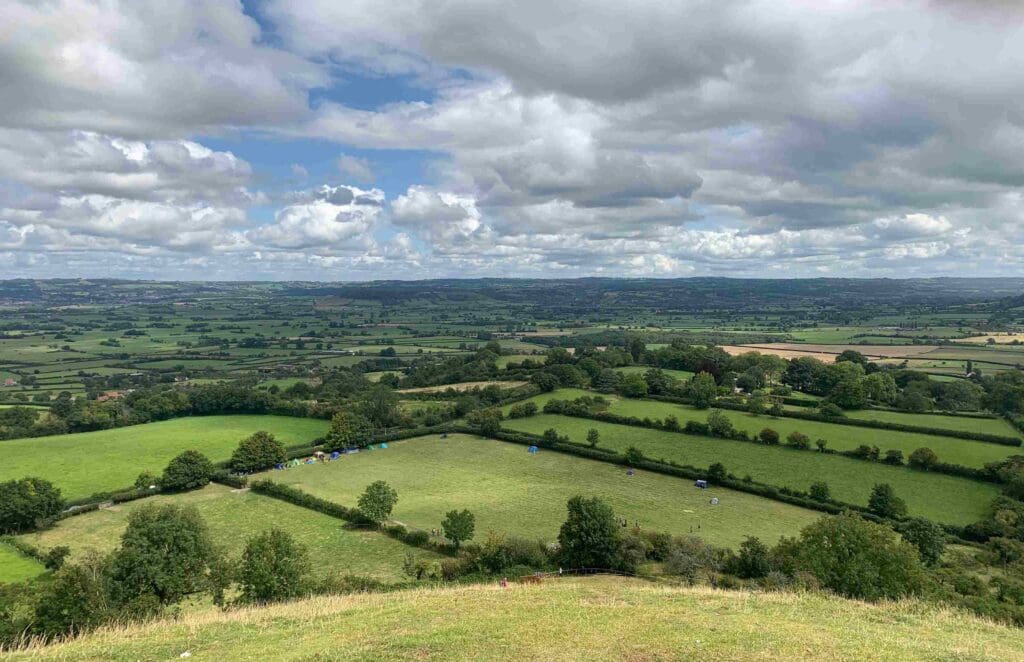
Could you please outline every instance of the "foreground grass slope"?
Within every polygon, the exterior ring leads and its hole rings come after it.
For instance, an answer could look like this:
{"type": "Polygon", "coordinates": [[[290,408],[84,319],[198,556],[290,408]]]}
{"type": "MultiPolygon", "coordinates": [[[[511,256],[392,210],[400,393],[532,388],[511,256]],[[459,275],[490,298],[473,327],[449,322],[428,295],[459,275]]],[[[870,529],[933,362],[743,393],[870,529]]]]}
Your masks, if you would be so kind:
{"type": "Polygon", "coordinates": [[[872,605],[814,594],[755,593],[658,586],[637,581],[603,578],[557,579],[531,586],[479,586],[320,598],[258,609],[190,614],[179,620],[107,629],[67,643],[12,654],[10,659],[113,660],[174,660],[187,651],[192,660],[319,659],[346,660],[416,659],[537,660],[682,659],[777,660],[927,660],[946,659],[1003,660],[1024,658],[1024,630],[998,625],[956,612],[912,602],[872,605]]]}
{"type": "Polygon", "coordinates": [[[72,549],[72,559],[79,559],[90,551],[109,552],[118,546],[130,513],[144,504],[169,503],[196,507],[209,527],[214,541],[233,557],[239,555],[248,539],[272,527],[283,529],[308,548],[315,575],[323,576],[333,573],[369,576],[385,581],[402,581],[402,561],[410,551],[419,556],[438,558],[436,554],[413,548],[377,532],[345,530],[342,520],[250,492],[233,490],[220,485],[210,485],[203,489],[183,494],[154,496],[63,520],[51,529],[21,537],[44,550],[63,544],[72,549]]]}
{"type": "Polygon", "coordinates": [[[572,495],[599,496],[612,506],[616,514],[649,529],[685,534],[691,531],[714,544],[736,546],[749,534],[767,541],[794,534],[821,514],[740,492],[721,489],[699,490],[690,481],[641,471],[629,477],[623,467],[546,451],[531,456],[524,446],[464,435],[449,435],[446,439],[433,435],[389,444],[390,448],[345,456],[339,461],[261,474],[276,482],[292,484],[312,494],[348,506],[353,506],[368,483],[383,479],[398,491],[399,499],[392,516],[395,520],[424,529],[439,528],[446,511],[468,509],[476,515],[477,540],[482,540],[489,529],[531,538],[555,539],[566,514],[566,502],[572,495]],[[710,505],[712,495],[720,498],[719,505],[710,505]]]}
{"type": "Polygon", "coordinates": [[[240,440],[258,430],[269,431],[288,445],[308,442],[324,434],[330,425],[327,421],[283,416],[255,415],[233,415],[178,418],[167,421],[101,431],[5,441],[0,442],[0,481],[32,476],[48,479],[62,489],[65,497],[75,499],[99,492],[130,487],[141,472],[146,471],[159,474],[171,459],[185,450],[198,449],[214,461],[227,460],[240,440]]]}
{"type": "Polygon", "coordinates": [[[834,499],[866,506],[873,484],[889,483],[906,502],[911,514],[950,524],[964,525],[983,519],[992,500],[999,494],[998,486],[969,479],[862,461],[845,457],[737,441],[682,434],[557,415],[542,414],[533,417],[504,421],[504,427],[537,435],[552,427],[577,443],[584,443],[588,429],[597,429],[600,434],[600,446],[622,452],[634,445],[647,457],[656,460],[664,459],[705,469],[715,462],[722,462],[727,470],[741,478],[749,474],[757,482],[804,491],[815,481],[827,481],[834,499]]]}

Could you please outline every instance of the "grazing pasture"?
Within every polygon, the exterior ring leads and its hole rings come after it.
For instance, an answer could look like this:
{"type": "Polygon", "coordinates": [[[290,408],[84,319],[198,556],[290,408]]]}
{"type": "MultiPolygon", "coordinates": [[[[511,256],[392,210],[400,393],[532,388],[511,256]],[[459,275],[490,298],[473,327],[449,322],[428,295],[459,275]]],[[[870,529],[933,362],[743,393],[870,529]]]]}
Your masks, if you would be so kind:
{"type": "Polygon", "coordinates": [[[611,505],[618,515],[645,528],[684,534],[692,532],[715,544],[735,546],[747,535],[756,535],[769,542],[793,533],[818,517],[819,513],[740,492],[716,488],[699,490],[690,481],[643,471],[629,477],[624,467],[547,451],[532,456],[524,446],[464,435],[432,435],[389,444],[390,448],[344,456],[340,461],[269,472],[262,475],[277,482],[293,485],[319,497],[352,507],[366,486],[376,480],[386,480],[400,495],[392,519],[423,529],[439,527],[446,511],[467,508],[475,514],[478,541],[490,530],[554,541],[565,518],[565,503],[572,495],[599,496],[611,505]],[[710,504],[712,495],[721,499],[717,507],[710,504]]]}
{"type": "Polygon", "coordinates": [[[0,542],[0,584],[21,582],[42,574],[45,570],[44,566],[38,561],[22,554],[12,547],[0,542]]]}
{"type": "Polygon", "coordinates": [[[727,470],[740,478],[750,475],[757,482],[804,491],[815,481],[827,481],[834,498],[848,503],[866,505],[873,484],[889,483],[907,504],[911,515],[926,517],[942,523],[965,525],[985,517],[988,505],[1000,492],[996,485],[955,477],[824,454],[722,439],[703,437],[555,415],[539,415],[505,422],[507,428],[539,435],[551,427],[578,443],[584,443],[588,429],[598,429],[601,438],[600,446],[622,452],[632,446],[638,448],[647,458],[672,461],[704,468],[716,462],[722,462],[727,470]]]}
{"type": "Polygon", "coordinates": [[[317,575],[322,576],[332,573],[365,575],[386,581],[400,581],[402,577],[402,561],[411,550],[418,556],[437,557],[433,553],[410,547],[379,532],[344,529],[344,521],[321,513],[247,491],[232,490],[221,485],[210,485],[200,490],[176,495],[160,495],[122,504],[62,520],[54,527],[43,532],[23,535],[23,539],[43,549],[64,545],[72,548],[72,560],[81,558],[90,551],[105,553],[117,548],[131,512],[146,503],[169,503],[196,507],[209,527],[213,540],[232,557],[240,554],[248,538],[274,527],[284,530],[306,546],[317,575]]]}
{"type": "Polygon", "coordinates": [[[512,389],[526,384],[528,382],[522,381],[479,381],[475,382],[465,382],[435,386],[402,389],[397,392],[402,393],[433,393],[444,392],[449,390],[462,391],[467,391],[479,388],[484,388],[490,386],[496,386],[502,389],[512,389]]]}
{"type": "Polygon", "coordinates": [[[130,487],[140,473],[146,471],[159,474],[173,457],[186,450],[197,449],[214,461],[227,460],[240,440],[256,431],[264,430],[274,434],[286,445],[305,443],[323,435],[330,425],[326,420],[264,415],[233,415],[182,418],[135,426],[93,432],[1,441],[0,481],[29,476],[45,478],[61,488],[66,498],[76,499],[95,493],[130,487]]]}
{"type": "MultiPolygon", "coordinates": [[[[687,381],[693,377],[694,373],[684,370],[666,369],[662,369],[662,372],[675,379],[682,381],[687,381]]],[[[652,368],[649,366],[627,366],[623,367],[615,368],[615,371],[625,375],[632,374],[643,374],[652,368]]]]}

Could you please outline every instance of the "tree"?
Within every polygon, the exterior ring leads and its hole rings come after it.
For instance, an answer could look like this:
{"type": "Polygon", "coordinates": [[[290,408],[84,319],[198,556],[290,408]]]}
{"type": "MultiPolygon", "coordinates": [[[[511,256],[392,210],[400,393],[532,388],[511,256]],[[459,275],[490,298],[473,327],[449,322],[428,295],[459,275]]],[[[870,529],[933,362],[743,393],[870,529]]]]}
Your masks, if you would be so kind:
{"type": "Polygon", "coordinates": [[[710,374],[706,372],[700,372],[690,382],[687,389],[689,397],[693,405],[699,409],[705,409],[711,406],[714,402],[717,396],[717,386],[714,377],[710,374]]]}
{"type": "Polygon", "coordinates": [[[891,375],[881,372],[876,372],[865,377],[862,381],[862,385],[868,399],[875,402],[886,404],[890,404],[894,402],[898,394],[897,384],[891,375]]]}
{"type": "Polygon", "coordinates": [[[926,471],[931,469],[939,463],[938,455],[931,449],[926,447],[922,447],[915,450],[911,453],[908,459],[908,464],[912,467],[926,471]]]}
{"type": "Polygon", "coordinates": [[[732,559],[729,565],[729,570],[734,574],[745,579],[759,578],[767,575],[770,569],[769,550],[757,537],[747,537],[740,546],[738,555],[732,559]]]}
{"type": "Polygon", "coordinates": [[[241,595],[240,601],[250,603],[263,603],[288,599],[300,596],[308,592],[311,566],[305,546],[296,542],[290,534],[277,528],[273,528],[249,539],[242,554],[237,575],[241,595]]]}
{"type": "Polygon", "coordinates": [[[867,394],[862,384],[862,380],[858,378],[843,379],[833,388],[828,397],[830,401],[843,409],[857,409],[861,408],[867,404],[867,394]]]}
{"type": "Polygon", "coordinates": [[[945,549],[945,541],[946,535],[944,529],[938,524],[929,520],[915,518],[901,525],[899,530],[903,538],[917,549],[922,563],[927,566],[934,566],[940,559],[945,549]]]}
{"type": "Polygon", "coordinates": [[[554,428],[549,428],[543,432],[541,445],[548,448],[552,447],[561,441],[561,438],[558,433],[554,428]]]}
{"type": "Polygon", "coordinates": [[[248,473],[270,468],[286,460],[286,451],[283,444],[270,433],[263,431],[259,431],[241,441],[233,453],[230,464],[232,469],[237,472],[248,473]]]}
{"type": "Polygon", "coordinates": [[[485,436],[492,436],[500,430],[503,415],[500,409],[496,408],[490,408],[473,411],[469,413],[466,417],[467,424],[479,430],[480,433],[485,436]]]}
{"type": "Polygon", "coordinates": [[[901,518],[905,516],[907,512],[907,508],[905,502],[896,495],[892,486],[887,483],[883,483],[874,485],[870,495],[868,505],[870,512],[880,517],[889,518],[901,518]]]}
{"type": "Polygon", "coordinates": [[[819,452],[824,452],[827,446],[827,440],[820,438],[815,441],[815,444],[819,452]]]}
{"type": "Polygon", "coordinates": [[[721,410],[712,410],[707,417],[707,421],[708,427],[712,435],[720,437],[731,437],[735,432],[734,426],[729,418],[721,410]]]}
{"type": "Polygon", "coordinates": [[[758,437],[762,443],[769,445],[775,445],[779,444],[780,436],[778,432],[769,428],[764,428],[758,433],[758,437]]]}
{"type": "Polygon", "coordinates": [[[631,466],[635,466],[644,460],[644,455],[639,449],[631,445],[624,453],[624,457],[627,463],[631,466]]]}
{"type": "Polygon", "coordinates": [[[841,408],[833,402],[823,401],[818,408],[819,414],[824,417],[830,419],[836,419],[845,417],[845,414],[841,408]]]}
{"type": "Polygon", "coordinates": [[[795,448],[802,450],[806,450],[810,448],[810,438],[806,435],[798,431],[792,431],[787,437],[787,444],[795,448]]]}
{"type": "Polygon", "coordinates": [[[826,502],[831,501],[831,496],[830,489],[827,483],[823,481],[816,481],[809,486],[809,495],[811,499],[821,502],[826,502]]]}
{"type": "Polygon", "coordinates": [[[890,449],[885,452],[883,463],[902,467],[904,458],[901,450],[897,449],[890,449]]]}
{"type": "Polygon", "coordinates": [[[568,517],[561,527],[558,538],[562,562],[570,567],[577,568],[589,568],[612,569],[619,567],[619,545],[621,534],[619,525],[616,521],[611,507],[597,497],[588,499],[581,496],[573,496],[567,503],[568,517]]]}
{"type": "Polygon", "coordinates": [[[475,525],[475,516],[470,511],[466,510],[458,511],[454,510],[447,513],[442,523],[445,537],[448,538],[456,549],[460,548],[461,543],[472,539],[474,535],[475,525]]]}
{"type": "Polygon", "coordinates": [[[27,477],[0,483],[0,533],[13,534],[44,526],[57,517],[64,508],[65,502],[59,489],[43,478],[27,477]]]}
{"type": "Polygon", "coordinates": [[[385,428],[395,425],[400,417],[398,407],[399,397],[391,388],[381,384],[377,384],[363,392],[359,399],[357,411],[373,425],[379,428],[385,428]]]}
{"type": "Polygon", "coordinates": [[[588,445],[592,448],[596,448],[599,442],[600,436],[598,430],[592,428],[588,430],[586,438],[588,445]]]}
{"type": "Polygon", "coordinates": [[[35,620],[32,626],[33,632],[48,637],[79,634],[103,624],[111,617],[112,608],[104,576],[105,567],[103,559],[94,559],[87,564],[69,564],[56,573],[53,581],[45,590],[35,607],[35,620]]]}
{"type": "Polygon", "coordinates": [[[915,547],[897,537],[888,527],[868,522],[851,512],[840,515],[824,517],[801,530],[798,544],[793,545],[796,569],[809,572],[815,576],[822,586],[846,597],[871,600],[896,599],[919,592],[924,584],[924,576],[915,547]]]}
{"type": "Polygon", "coordinates": [[[768,402],[766,397],[761,395],[753,395],[748,398],[747,403],[747,411],[754,415],[760,415],[765,413],[768,409],[768,402]]]}
{"type": "Polygon", "coordinates": [[[375,481],[368,486],[358,500],[359,510],[369,519],[378,524],[389,517],[398,499],[397,492],[384,481],[375,481]]]}
{"type": "Polygon", "coordinates": [[[710,465],[707,473],[708,479],[717,484],[721,484],[727,477],[727,472],[725,466],[721,463],[717,462],[710,465]]]}
{"type": "Polygon", "coordinates": [[[356,412],[347,410],[336,413],[332,418],[331,426],[325,438],[327,445],[333,448],[366,447],[372,439],[372,427],[369,420],[364,416],[356,412]]]}
{"type": "Polygon", "coordinates": [[[537,403],[530,401],[514,404],[509,410],[508,415],[509,418],[523,418],[535,415],[538,411],[537,403]]]}
{"type": "Polygon", "coordinates": [[[173,604],[190,594],[209,587],[207,575],[217,556],[205,523],[194,507],[181,507],[171,504],[144,504],[130,513],[126,530],[122,536],[120,549],[113,554],[110,572],[114,598],[120,605],[143,604],[152,599],[159,605],[173,604]]]}
{"type": "Polygon", "coordinates": [[[167,491],[182,491],[194,489],[207,485],[214,470],[213,465],[207,457],[198,451],[190,450],[182,453],[173,459],[165,469],[160,481],[161,488],[167,491]]]}
{"type": "Polygon", "coordinates": [[[641,398],[648,395],[648,385],[641,374],[634,373],[626,375],[623,379],[620,389],[622,394],[627,397],[634,398],[641,398]]]}

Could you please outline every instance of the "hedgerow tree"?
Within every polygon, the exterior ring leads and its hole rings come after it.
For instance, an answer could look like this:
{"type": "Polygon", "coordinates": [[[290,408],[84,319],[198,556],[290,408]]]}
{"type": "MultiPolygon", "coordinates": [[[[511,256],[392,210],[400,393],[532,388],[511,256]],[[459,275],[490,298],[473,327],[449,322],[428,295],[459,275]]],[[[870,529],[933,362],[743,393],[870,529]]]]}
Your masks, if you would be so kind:
{"type": "Polygon", "coordinates": [[[333,448],[364,447],[369,444],[372,437],[372,428],[368,418],[358,413],[350,411],[340,411],[333,416],[330,429],[325,437],[327,445],[333,448]]]}
{"type": "Polygon", "coordinates": [[[33,477],[28,477],[0,483],[0,533],[17,533],[44,526],[58,516],[64,507],[65,503],[60,490],[47,480],[33,477]]]}
{"type": "Polygon", "coordinates": [[[911,453],[908,459],[908,464],[912,467],[926,471],[931,469],[940,462],[937,455],[931,448],[923,447],[915,450],[911,453]]]}
{"type": "Polygon", "coordinates": [[[599,431],[592,428],[588,430],[586,439],[590,447],[593,448],[597,447],[600,438],[599,431]]]}
{"type": "Polygon", "coordinates": [[[246,473],[266,469],[283,462],[287,456],[283,444],[270,433],[263,431],[259,431],[241,441],[233,453],[231,460],[231,467],[234,471],[246,473]]]}
{"type": "Polygon", "coordinates": [[[706,372],[700,372],[692,379],[687,388],[687,392],[692,403],[697,409],[705,409],[711,406],[714,402],[717,396],[717,386],[714,377],[710,374],[706,372]]]}
{"type": "Polygon", "coordinates": [[[368,486],[358,500],[358,509],[370,520],[378,524],[389,517],[398,499],[397,492],[384,481],[375,481],[368,486]]]}
{"type": "Polygon", "coordinates": [[[729,563],[728,567],[731,572],[741,578],[750,579],[764,577],[770,571],[769,548],[757,538],[748,536],[740,545],[739,552],[729,563]]]}
{"type": "Polygon", "coordinates": [[[624,453],[624,460],[631,466],[635,466],[644,460],[644,456],[641,450],[631,445],[624,453]]]}
{"type": "Polygon", "coordinates": [[[770,445],[777,445],[780,440],[780,436],[778,432],[769,428],[764,428],[758,433],[758,437],[761,442],[770,445]]]}
{"type": "Polygon", "coordinates": [[[891,518],[900,518],[905,516],[907,512],[907,508],[905,503],[901,498],[897,497],[894,490],[890,484],[886,483],[874,485],[869,498],[868,505],[870,512],[880,517],[891,518]]]}
{"type": "Polygon", "coordinates": [[[477,429],[482,435],[489,436],[498,432],[501,427],[501,422],[503,415],[500,409],[494,408],[489,408],[470,412],[466,417],[466,423],[477,429]]]}
{"type": "Polygon", "coordinates": [[[277,528],[273,528],[249,539],[243,552],[237,575],[240,591],[240,601],[248,603],[264,603],[298,597],[308,592],[311,566],[305,546],[296,542],[290,534],[277,528]]]}
{"type": "Polygon", "coordinates": [[[799,543],[790,547],[795,556],[794,562],[797,569],[809,572],[815,576],[822,586],[847,597],[870,600],[895,599],[919,592],[924,585],[924,576],[916,549],[910,544],[897,537],[889,528],[867,521],[851,512],[842,515],[825,517],[803,529],[799,538],[799,543]]]}
{"type": "Polygon", "coordinates": [[[720,484],[727,478],[727,471],[724,465],[720,462],[711,463],[707,473],[708,479],[715,483],[720,484]]]}
{"type": "Polygon", "coordinates": [[[473,539],[475,528],[475,516],[469,510],[456,511],[454,510],[447,513],[442,523],[445,537],[449,539],[457,550],[462,542],[473,539]]]}
{"type": "Polygon", "coordinates": [[[119,605],[132,605],[138,612],[176,603],[188,595],[211,587],[207,577],[218,558],[205,523],[194,507],[181,507],[171,504],[145,504],[136,509],[129,515],[127,528],[122,536],[120,549],[112,555],[109,575],[112,583],[112,595],[119,605]]]}
{"type": "Polygon", "coordinates": [[[597,497],[588,499],[581,496],[573,496],[567,503],[568,514],[566,521],[562,524],[558,538],[562,562],[568,566],[576,568],[597,568],[608,569],[617,568],[619,564],[619,545],[621,534],[619,525],[616,521],[611,507],[597,497]]]}
{"type": "Polygon", "coordinates": [[[190,450],[182,453],[173,459],[165,469],[160,481],[161,488],[167,491],[182,491],[194,489],[207,485],[214,470],[213,465],[207,457],[198,451],[190,450]]]}
{"type": "Polygon", "coordinates": [[[712,435],[720,437],[729,437],[733,435],[735,431],[734,427],[730,419],[720,410],[712,410],[707,417],[707,424],[712,435]]]}
{"type": "Polygon", "coordinates": [[[792,431],[787,437],[787,444],[792,447],[802,450],[807,450],[810,446],[811,442],[808,436],[798,431],[792,431]]]}
{"type": "Polygon", "coordinates": [[[830,488],[826,482],[820,481],[816,481],[809,486],[809,497],[820,502],[826,502],[831,500],[830,488]]]}

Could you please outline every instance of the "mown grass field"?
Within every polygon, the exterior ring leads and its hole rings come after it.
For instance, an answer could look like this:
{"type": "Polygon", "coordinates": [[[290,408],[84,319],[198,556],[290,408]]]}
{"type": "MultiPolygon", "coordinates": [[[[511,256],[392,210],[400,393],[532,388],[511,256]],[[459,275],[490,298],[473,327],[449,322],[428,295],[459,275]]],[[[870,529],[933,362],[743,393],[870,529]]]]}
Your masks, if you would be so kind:
{"type": "Polygon", "coordinates": [[[561,416],[543,415],[506,421],[504,427],[540,435],[547,428],[554,428],[574,441],[584,444],[588,428],[598,429],[600,436],[600,446],[622,452],[634,445],[650,459],[663,459],[704,468],[715,462],[722,462],[727,470],[740,478],[748,475],[758,482],[805,491],[814,481],[822,480],[828,483],[834,498],[849,503],[866,505],[872,487],[877,483],[889,483],[906,502],[911,514],[950,524],[964,525],[981,519],[986,513],[986,508],[999,493],[998,486],[962,478],[924,472],[837,456],[750,443],[682,434],[561,416]]]}
{"type": "MultiPolygon", "coordinates": [[[[669,376],[681,381],[687,381],[693,377],[694,373],[684,370],[662,369],[662,372],[669,376]]],[[[652,369],[650,366],[627,366],[623,367],[615,368],[615,371],[625,375],[632,374],[643,374],[652,369]]]]}
{"type": "Polygon", "coordinates": [[[874,420],[901,424],[998,435],[1020,438],[1020,433],[1004,419],[998,418],[987,418],[920,413],[913,413],[873,409],[846,412],[846,416],[851,419],[874,420]]]}
{"type": "Polygon", "coordinates": [[[30,476],[48,479],[62,489],[65,497],[75,499],[99,492],[130,487],[141,472],[160,473],[171,459],[184,450],[197,449],[215,461],[228,459],[240,440],[258,430],[270,431],[287,445],[303,443],[323,435],[330,425],[327,421],[304,418],[257,415],[235,415],[179,418],[167,421],[101,431],[4,441],[0,443],[0,481],[30,476]]]}
{"type": "MultiPolygon", "coordinates": [[[[896,431],[764,415],[754,415],[741,411],[722,410],[736,428],[754,434],[765,428],[774,429],[784,438],[793,431],[803,432],[813,440],[820,438],[827,440],[829,448],[837,450],[852,450],[863,444],[879,447],[883,452],[889,449],[900,449],[906,458],[917,448],[928,447],[937,453],[941,461],[977,468],[1020,452],[1019,448],[997,444],[926,434],[896,431]]],[[[683,425],[687,420],[706,421],[710,410],[700,410],[684,405],[650,400],[616,399],[608,409],[612,413],[640,418],[662,419],[673,414],[683,425]]]]}
{"type": "Polygon", "coordinates": [[[174,660],[186,653],[194,660],[317,659],[348,660],[641,660],[686,659],[735,660],[1000,660],[1024,659],[1024,631],[915,601],[869,604],[810,593],[753,593],[660,585],[609,577],[552,579],[537,585],[484,585],[317,598],[262,608],[204,612],[145,624],[106,628],[70,642],[13,653],[10,659],[113,660],[174,660]]]}
{"type": "Polygon", "coordinates": [[[320,513],[247,491],[239,492],[220,485],[210,485],[198,491],[173,495],[160,495],[115,506],[62,520],[54,527],[43,532],[23,535],[23,539],[44,549],[65,544],[73,550],[72,558],[79,558],[90,551],[109,552],[118,546],[130,513],[144,504],[172,503],[195,506],[209,526],[213,539],[231,556],[239,556],[248,538],[274,527],[284,530],[308,548],[316,574],[347,573],[374,577],[386,581],[402,581],[402,561],[410,551],[419,556],[437,556],[432,553],[405,545],[380,533],[343,529],[343,521],[320,513]]]}
{"type": "Polygon", "coordinates": [[[395,520],[424,529],[439,527],[446,511],[468,509],[477,516],[476,537],[482,539],[488,530],[554,541],[565,516],[566,501],[574,495],[599,496],[612,506],[618,515],[641,527],[681,534],[695,533],[715,544],[735,546],[748,534],[772,541],[783,535],[792,535],[821,514],[728,489],[699,490],[686,480],[645,472],[628,477],[623,467],[546,451],[531,456],[524,446],[463,435],[449,435],[447,439],[434,435],[389,444],[390,448],[346,456],[340,461],[264,473],[274,481],[294,485],[312,494],[345,505],[354,506],[367,484],[383,479],[398,491],[399,499],[392,516],[395,520]],[[720,504],[712,507],[710,497],[719,496],[720,504]]]}
{"type": "Polygon", "coordinates": [[[44,572],[44,566],[39,562],[22,554],[0,541],[0,584],[21,582],[32,578],[44,572]]]}

